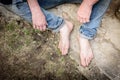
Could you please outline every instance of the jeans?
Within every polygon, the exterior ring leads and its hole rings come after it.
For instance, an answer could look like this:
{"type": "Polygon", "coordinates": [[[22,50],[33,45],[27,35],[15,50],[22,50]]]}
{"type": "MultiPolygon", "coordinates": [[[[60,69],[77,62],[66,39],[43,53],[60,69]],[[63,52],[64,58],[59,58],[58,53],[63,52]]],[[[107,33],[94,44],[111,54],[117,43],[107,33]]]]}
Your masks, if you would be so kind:
{"type": "MultiPolygon", "coordinates": [[[[100,25],[100,23],[104,14],[106,11],[111,1],[112,0],[99,0],[93,7],[92,12],[90,18],[90,22],[82,24],[82,26],[80,26],[80,30],[79,31],[81,36],[88,39],[93,39],[95,37],[97,30],[97,29],[100,25]]],[[[38,2],[46,18],[46,20],[48,24],[47,28],[55,32],[59,31],[62,26],[64,23],[64,19],[60,17],[57,16],[51,12],[49,12],[46,10],[45,9],[53,8],[53,7],[66,3],[80,3],[83,1],[81,0],[38,0],[38,2]]],[[[28,5],[27,2],[23,2],[22,0],[13,0],[13,2],[12,6],[13,6],[12,10],[17,14],[24,18],[26,20],[30,22],[32,22],[32,16],[28,5]]]]}

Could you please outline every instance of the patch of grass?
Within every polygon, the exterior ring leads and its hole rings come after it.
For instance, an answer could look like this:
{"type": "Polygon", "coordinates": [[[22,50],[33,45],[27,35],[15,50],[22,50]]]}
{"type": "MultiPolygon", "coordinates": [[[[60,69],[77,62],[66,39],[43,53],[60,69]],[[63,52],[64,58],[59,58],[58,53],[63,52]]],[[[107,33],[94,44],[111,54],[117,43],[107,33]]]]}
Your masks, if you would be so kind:
{"type": "Polygon", "coordinates": [[[60,49],[56,49],[56,52],[59,56],[61,53],[60,49]]]}
{"type": "Polygon", "coordinates": [[[15,21],[8,23],[6,26],[6,30],[10,31],[14,31],[16,26],[14,22],[15,21]]]}
{"type": "Polygon", "coordinates": [[[40,30],[36,29],[34,29],[34,32],[37,33],[42,32],[40,30]]]}
{"type": "Polygon", "coordinates": [[[26,40],[26,44],[28,47],[31,42],[30,40],[26,40]]]}
{"type": "Polygon", "coordinates": [[[62,61],[65,61],[64,57],[63,56],[59,59],[62,61]]]}
{"type": "Polygon", "coordinates": [[[64,68],[63,67],[59,67],[57,71],[56,70],[56,75],[57,77],[61,76],[64,72],[64,68]]]}
{"type": "Polygon", "coordinates": [[[24,29],[23,31],[25,35],[30,35],[31,33],[32,32],[28,29],[24,29]]]}

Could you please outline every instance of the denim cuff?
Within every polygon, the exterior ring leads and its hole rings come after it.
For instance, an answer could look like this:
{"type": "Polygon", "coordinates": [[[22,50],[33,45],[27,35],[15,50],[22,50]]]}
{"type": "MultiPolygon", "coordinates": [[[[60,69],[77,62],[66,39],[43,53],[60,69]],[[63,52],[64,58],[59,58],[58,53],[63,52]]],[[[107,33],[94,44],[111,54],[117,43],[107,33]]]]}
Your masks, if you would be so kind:
{"type": "Polygon", "coordinates": [[[95,38],[96,32],[97,31],[95,31],[91,29],[91,30],[87,28],[81,28],[80,31],[80,36],[87,39],[91,40],[95,38]]]}
{"type": "Polygon", "coordinates": [[[64,19],[59,26],[55,29],[52,30],[53,33],[59,32],[61,28],[62,28],[65,23],[64,19]]]}
{"type": "Polygon", "coordinates": [[[89,37],[81,33],[80,32],[80,36],[86,39],[91,40],[95,38],[93,37],[89,37]]]}

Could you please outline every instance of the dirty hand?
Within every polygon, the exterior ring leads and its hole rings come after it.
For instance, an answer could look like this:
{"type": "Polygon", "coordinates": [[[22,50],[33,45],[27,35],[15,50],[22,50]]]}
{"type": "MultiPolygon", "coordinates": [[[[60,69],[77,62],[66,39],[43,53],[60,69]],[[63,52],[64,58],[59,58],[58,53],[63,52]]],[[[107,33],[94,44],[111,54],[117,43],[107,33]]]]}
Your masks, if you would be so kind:
{"type": "Polygon", "coordinates": [[[83,1],[80,6],[77,13],[77,18],[80,23],[86,23],[90,21],[90,17],[92,9],[92,6],[86,5],[88,4],[84,1],[83,1]]]}
{"type": "Polygon", "coordinates": [[[46,30],[47,22],[45,17],[43,13],[41,12],[35,12],[37,13],[33,13],[32,16],[33,27],[36,29],[39,29],[41,31],[45,31],[46,30]]]}

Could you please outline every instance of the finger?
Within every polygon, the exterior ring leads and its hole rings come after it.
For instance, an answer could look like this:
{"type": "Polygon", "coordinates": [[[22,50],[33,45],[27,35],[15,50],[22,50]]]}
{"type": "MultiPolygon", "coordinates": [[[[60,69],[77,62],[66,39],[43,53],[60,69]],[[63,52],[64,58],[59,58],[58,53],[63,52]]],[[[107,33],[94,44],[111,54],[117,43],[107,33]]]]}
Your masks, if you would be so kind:
{"type": "Polygon", "coordinates": [[[78,15],[77,20],[80,21],[80,17],[78,15]]]}
{"type": "Polygon", "coordinates": [[[39,26],[38,28],[41,32],[42,30],[42,26],[39,26]]]}
{"type": "Polygon", "coordinates": [[[80,16],[78,16],[78,19],[81,24],[83,21],[82,19],[84,19],[80,16]]]}
{"type": "Polygon", "coordinates": [[[46,28],[46,24],[43,24],[41,27],[41,31],[45,31],[46,28]]]}
{"type": "Polygon", "coordinates": [[[48,25],[47,21],[45,25],[48,25]]]}
{"type": "Polygon", "coordinates": [[[83,23],[86,23],[86,19],[84,18],[82,19],[83,23]]]}
{"type": "Polygon", "coordinates": [[[38,29],[38,27],[39,26],[35,25],[35,29],[38,29]]]}
{"type": "Polygon", "coordinates": [[[90,21],[87,17],[86,20],[86,22],[89,22],[90,21]]]}
{"type": "Polygon", "coordinates": [[[84,18],[81,18],[81,23],[84,23],[84,18]]]}
{"type": "Polygon", "coordinates": [[[37,29],[41,31],[40,26],[37,26],[37,29]]]}
{"type": "Polygon", "coordinates": [[[81,24],[82,22],[82,18],[81,17],[79,21],[80,21],[81,24]]]}
{"type": "Polygon", "coordinates": [[[40,30],[39,29],[39,26],[37,25],[36,24],[36,29],[40,30]]]}
{"type": "Polygon", "coordinates": [[[77,18],[80,23],[81,23],[81,21],[82,17],[78,16],[77,18]]]}
{"type": "Polygon", "coordinates": [[[84,23],[84,18],[83,17],[79,17],[80,19],[80,23],[84,23]]]}
{"type": "Polygon", "coordinates": [[[83,23],[86,23],[86,19],[84,17],[83,19],[83,23]]]}
{"type": "Polygon", "coordinates": [[[78,20],[81,24],[81,17],[78,17],[78,20]]]}
{"type": "Polygon", "coordinates": [[[47,30],[46,29],[46,25],[43,26],[43,31],[47,30]]]}

